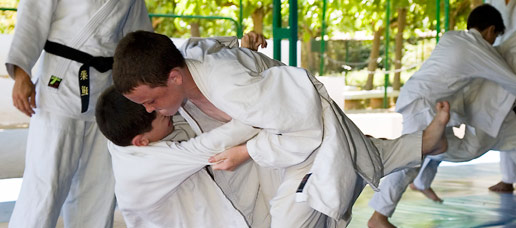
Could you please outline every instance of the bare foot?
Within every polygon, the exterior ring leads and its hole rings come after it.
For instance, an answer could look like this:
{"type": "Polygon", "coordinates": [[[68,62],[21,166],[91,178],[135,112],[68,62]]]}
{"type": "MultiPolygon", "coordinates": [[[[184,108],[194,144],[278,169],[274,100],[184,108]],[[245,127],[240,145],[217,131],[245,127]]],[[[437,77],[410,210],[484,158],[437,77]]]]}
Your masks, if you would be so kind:
{"type": "Polygon", "coordinates": [[[446,151],[448,146],[446,137],[445,136],[445,128],[450,118],[450,112],[449,114],[450,107],[448,101],[441,101],[436,104],[436,110],[437,112],[433,120],[423,132],[422,147],[422,152],[423,156],[428,154],[434,155],[442,153],[446,151]]]}
{"type": "Polygon", "coordinates": [[[422,193],[428,198],[435,202],[442,203],[443,201],[442,199],[438,197],[436,193],[434,192],[432,188],[424,189],[423,190],[416,188],[416,187],[412,182],[409,186],[412,190],[421,192],[422,193]]]}
{"type": "Polygon", "coordinates": [[[371,228],[395,228],[395,226],[388,221],[388,217],[376,211],[375,211],[371,217],[368,221],[368,227],[371,228]]]}
{"type": "Polygon", "coordinates": [[[490,191],[502,193],[512,193],[514,190],[513,184],[511,183],[507,183],[500,181],[500,182],[488,188],[490,191]]]}

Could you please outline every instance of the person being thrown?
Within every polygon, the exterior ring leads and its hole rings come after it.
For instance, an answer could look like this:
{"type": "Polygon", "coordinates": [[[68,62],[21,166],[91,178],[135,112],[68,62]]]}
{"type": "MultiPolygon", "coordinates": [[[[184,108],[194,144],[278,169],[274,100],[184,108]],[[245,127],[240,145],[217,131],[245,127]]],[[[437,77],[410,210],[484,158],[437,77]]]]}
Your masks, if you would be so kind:
{"type": "Polygon", "coordinates": [[[259,130],[233,120],[209,132],[200,135],[194,138],[195,134],[184,120],[178,115],[173,117],[163,115],[157,112],[147,113],[144,107],[129,100],[112,87],[108,87],[99,98],[96,108],[96,120],[101,131],[109,139],[108,147],[112,157],[114,174],[116,179],[115,190],[119,207],[124,217],[127,227],[153,227],[157,224],[169,227],[244,227],[248,226],[246,219],[237,208],[235,208],[204,167],[212,163],[207,162],[209,157],[228,148],[236,146],[257,134],[259,130]]]}

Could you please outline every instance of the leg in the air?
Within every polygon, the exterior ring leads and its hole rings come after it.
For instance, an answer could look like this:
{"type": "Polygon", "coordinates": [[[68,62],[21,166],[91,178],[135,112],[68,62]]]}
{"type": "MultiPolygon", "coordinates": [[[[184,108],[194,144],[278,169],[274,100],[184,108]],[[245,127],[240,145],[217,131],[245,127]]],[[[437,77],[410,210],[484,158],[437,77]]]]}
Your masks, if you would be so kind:
{"type": "Polygon", "coordinates": [[[431,154],[433,155],[442,153],[447,150],[447,141],[445,135],[445,131],[446,125],[450,118],[450,107],[448,101],[441,101],[436,104],[436,110],[437,112],[433,120],[423,132],[422,154],[427,155],[431,154]]]}

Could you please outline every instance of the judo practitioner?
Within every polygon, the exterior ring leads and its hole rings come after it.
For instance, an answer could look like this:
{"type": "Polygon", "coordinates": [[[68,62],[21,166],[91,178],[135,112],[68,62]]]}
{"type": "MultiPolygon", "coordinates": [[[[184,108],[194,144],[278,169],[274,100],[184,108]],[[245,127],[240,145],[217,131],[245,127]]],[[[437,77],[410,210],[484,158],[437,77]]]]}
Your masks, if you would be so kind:
{"type": "MultiPolygon", "coordinates": [[[[246,141],[258,133],[258,130],[233,120],[213,130],[194,138],[195,134],[180,115],[175,115],[172,123],[172,117],[162,115],[157,112],[147,113],[144,107],[129,100],[110,86],[99,98],[96,109],[96,120],[101,131],[109,140],[109,150],[112,156],[114,175],[116,180],[115,188],[118,204],[128,227],[233,227],[237,228],[248,227],[245,217],[236,209],[204,168],[209,157],[246,141]]],[[[265,219],[252,227],[266,227],[270,225],[265,219]]],[[[266,205],[263,199],[259,204],[266,205]]]]}
{"type": "MultiPolygon", "coordinates": [[[[513,52],[516,51],[516,11],[516,1],[512,0],[501,1],[499,0],[489,0],[485,2],[492,5],[501,13],[506,29],[505,33],[499,36],[495,42],[495,47],[502,53],[509,53],[504,56],[513,70],[516,69],[516,62],[514,62],[513,52]]],[[[513,192],[514,190],[513,184],[516,183],[516,153],[500,151],[500,168],[502,179],[500,182],[490,187],[489,190],[496,192],[513,192]]],[[[514,109],[515,113],[516,109],[514,109]]]]}
{"type": "Polygon", "coordinates": [[[500,54],[491,46],[498,34],[504,32],[504,26],[499,12],[491,6],[486,4],[474,9],[468,18],[468,31],[452,31],[445,33],[431,55],[422,66],[407,82],[401,92],[396,105],[396,110],[403,115],[403,133],[410,133],[424,128],[434,115],[433,104],[438,101],[445,100],[450,102],[451,119],[448,125],[446,136],[448,140],[448,151],[440,155],[426,158],[421,168],[406,169],[392,174],[383,179],[380,187],[381,191],[375,193],[369,205],[376,210],[367,224],[371,227],[394,227],[388,221],[407,186],[414,180],[412,187],[423,191],[426,196],[436,201],[442,200],[433,191],[430,186],[441,160],[456,161],[465,161],[473,159],[492,149],[507,151],[513,150],[516,146],[516,135],[513,130],[516,126],[516,117],[513,111],[516,91],[516,76],[500,54]],[[453,135],[451,127],[466,124],[466,129],[464,137],[460,139],[453,135]],[[414,181],[419,172],[420,176],[414,181]]]}
{"type": "Polygon", "coordinates": [[[113,222],[113,211],[115,206],[114,185],[111,161],[107,148],[105,137],[100,133],[94,120],[94,109],[97,98],[103,90],[112,83],[110,72],[113,54],[117,43],[128,32],[136,30],[153,30],[143,0],[102,0],[98,1],[64,0],[60,1],[22,0],[19,5],[14,36],[6,62],[7,72],[15,80],[12,97],[14,106],[27,115],[31,117],[28,136],[24,176],[20,194],[9,222],[9,227],[19,228],[40,227],[54,227],[61,212],[63,216],[65,227],[111,227],[113,222]],[[32,69],[41,54],[41,68],[32,75],[32,69]]]}
{"type": "Polygon", "coordinates": [[[444,136],[444,128],[449,118],[448,102],[438,102],[436,118],[425,131],[403,136],[395,140],[383,140],[366,137],[344,114],[329,97],[323,85],[303,69],[285,66],[259,53],[244,49],[205,45],[191,40],[178,50],[167,36],[145,32],[135,32],[126,36],[117,47],[113,69],[115,87],[129,99],[144,106],[148,112],[157,111],[165,115],[173,115],[179,110],[195,131],[201,132],[235,119],[261,131],[244,145],[230,149],[211,158],[211,162],[218,163],[212,168],[226,170],[239,169],[242,162],[247,162],[250,158],[262,167],[271,167],[281,172],[281,182],[270,201],[271,227],[310,227],[347,225],[351,214],[351,207],[367,182],[376,187],[381,176],[400,168],[418,166],[422,155],[444,152],[447,145],[444,136]],[[418,152],[407,152],[415,148],[418,152]]]}

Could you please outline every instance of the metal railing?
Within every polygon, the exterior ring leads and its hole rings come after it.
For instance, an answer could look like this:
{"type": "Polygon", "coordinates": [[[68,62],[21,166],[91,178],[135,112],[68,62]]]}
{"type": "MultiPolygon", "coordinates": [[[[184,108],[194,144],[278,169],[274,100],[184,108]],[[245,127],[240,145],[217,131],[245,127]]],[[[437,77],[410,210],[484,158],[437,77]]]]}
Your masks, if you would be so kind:
{"type": "MultiPolygon", "coordinates": [[[[158,14],[150,13],[149,16],[151,18],[155,17],[176,18],[198,19],[217,20],[228,20],[233,23],[236,29],[236,36],[240,38],[244,35],[243,34],[242,24],[237,21],[234,19],[229,17],[217,16],[212,16],[192,15],[186,15],[166,14],[158,14]]],[[[0,11],[17,11],[17,8],[12,8],[0,7],[0,11]]]]}

